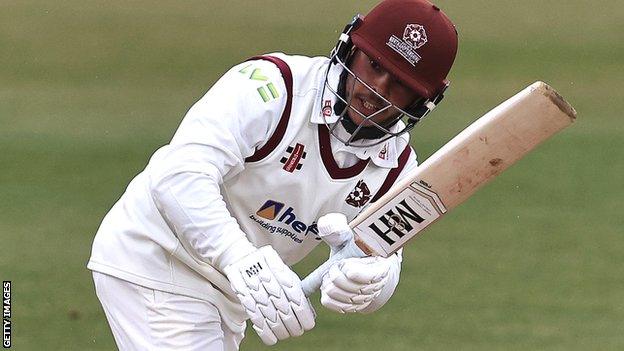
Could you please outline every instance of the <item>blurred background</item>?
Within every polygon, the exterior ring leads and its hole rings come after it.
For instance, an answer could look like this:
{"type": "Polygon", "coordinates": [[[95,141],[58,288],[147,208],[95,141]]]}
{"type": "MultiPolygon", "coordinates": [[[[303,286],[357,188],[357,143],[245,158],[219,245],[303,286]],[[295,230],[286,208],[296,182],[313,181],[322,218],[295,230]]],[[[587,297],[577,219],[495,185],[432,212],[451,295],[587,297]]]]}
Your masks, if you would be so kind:
{"type": "MultiPolygon", "coordinates": [[[[443,104],[412,132],[412,141],[421,161],[489,109],[537,79],[550,83],[578,109],[578,123],[552,138],[430,229],[406,249],[402,278],[396,294],[384,308],[372,315],[338,315],[322,308],[314,296],[318,314],[317,327],[304,336],[278,344],[272,350],[534,350],[624,350],[624,198],[624,125],[620,117],[624,108],[624,4],[621,0],[567,1],[516,0],[440,0],[436,3],[456,22],[460,36],[460,48],[451,77],[452,85],[443,104]]],[[[91,242],[101,219],[158,147],[168,142],[188,108],[231,66],[256,54],[278,51],[315,56],[328,54],[345,24],[358,12],[366,13],[376,1],[241,1],[76,1],[6,0],[0,2],[0,272],[1,279],[13,281],[13,347],[17,350],[111,350],[115,346],[86,268],[91,242]]],[[[321,248],[295,268],[301,275],[322,261],[326,253],[321,248]]],[[[249,329],[242,350],[264,349],[254,332],[249,329]]]]}

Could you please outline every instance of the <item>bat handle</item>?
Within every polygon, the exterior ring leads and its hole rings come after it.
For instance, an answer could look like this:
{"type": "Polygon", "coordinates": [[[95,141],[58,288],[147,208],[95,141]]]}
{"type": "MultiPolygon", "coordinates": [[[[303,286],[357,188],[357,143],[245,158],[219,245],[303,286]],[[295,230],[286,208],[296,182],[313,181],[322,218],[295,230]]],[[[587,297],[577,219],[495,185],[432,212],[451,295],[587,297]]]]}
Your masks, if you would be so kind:
{"type": "Polygon", "coordinates": [[[336,262],[343,259],[355,257],[363,257],[367,256],[356,244],[352,236],[346,243],[338,247],[332,247],[332,253],[328,260],[321,265],[302,280],[302,288],[307,298],[320,288],[324,276],[329,270],[332,265],[336,262]]]}

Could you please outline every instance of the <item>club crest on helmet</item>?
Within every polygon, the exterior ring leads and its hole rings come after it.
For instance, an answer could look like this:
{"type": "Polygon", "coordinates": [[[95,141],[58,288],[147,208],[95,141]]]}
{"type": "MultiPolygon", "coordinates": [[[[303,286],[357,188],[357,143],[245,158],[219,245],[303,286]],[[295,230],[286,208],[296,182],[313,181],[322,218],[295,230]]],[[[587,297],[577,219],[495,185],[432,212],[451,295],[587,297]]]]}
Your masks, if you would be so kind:
{"type": "Polygon", "coordinates": [[[395,35],[391,35],[386,45],[406,59],[414,67],[422,58],[415,50],[424,46],[427,42],[427,35],[424,26],[417,24],[408,24],[405,28],[402,40],[395,35]]]}
{"type": "Polygon", "coordinates": [[[424,26],[417,24],[408,24],[404,30],[403,39],[406,42],[410,44],[416,49],[420,48],[427,43],[427,37],[426,32],[424,26]]]}

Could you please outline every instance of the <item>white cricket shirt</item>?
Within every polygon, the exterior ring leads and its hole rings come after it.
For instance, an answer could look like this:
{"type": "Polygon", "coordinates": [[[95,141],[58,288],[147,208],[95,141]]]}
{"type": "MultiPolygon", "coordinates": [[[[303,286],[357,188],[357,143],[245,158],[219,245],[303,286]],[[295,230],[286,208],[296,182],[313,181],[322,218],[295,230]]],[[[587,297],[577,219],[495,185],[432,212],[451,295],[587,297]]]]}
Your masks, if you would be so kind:
{"type": "MultiPolygon", "coordinates": [[[[145,169],[131,181],[125,192],[104,218],[95,238],[88,268],[151,288],[207,300],[218,306],[224,320],[232,330],[242,330],[246,317],[221,269],[255,247],[271,244],[288,265],[298,262],[320,243],[316,235],[316,219],[328,212],[343,212],[351,220],[371,201],[417,164],[415,154],[408,144],[406,135],[366,149],[347,147],[329,135],[323,120],[323,112],[327,121],[334,122],[337,117],[322,107],[333,104],[333,98],[322,90],[328,59],[272,54],[272,58],[247,61],[232,68],[188,111],[170,143],[155,152],[145,169]]],[[[329,81],[337,85],[339,71],[332,70],[329,81]]]]}

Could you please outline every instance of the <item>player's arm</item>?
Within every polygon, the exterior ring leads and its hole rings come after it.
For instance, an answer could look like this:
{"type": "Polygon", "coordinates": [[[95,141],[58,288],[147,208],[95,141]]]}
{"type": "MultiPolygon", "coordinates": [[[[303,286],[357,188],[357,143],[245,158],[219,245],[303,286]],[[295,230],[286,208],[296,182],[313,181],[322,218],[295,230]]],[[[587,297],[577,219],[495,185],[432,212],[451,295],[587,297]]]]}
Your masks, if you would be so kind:
{"type": "MultiPolygon", "coordinates": [[[[402,258],[402,249],[387,258],[379,257],[348,258],[335,263],[324,277],[321,287],[321,302],[325,307],[340,313],[356,312],[361,313],[371,313],[382,307],[392,296],[399,282],[402,258]]],[[[319,235],[328,237],[340,233],[347,236],[353,236],[345,216],[341,214],[328,214],[318,220],[319,235]]],[[[406,165],[400,174],[398,180],[402,178],[418,165],[415,153],[412,151],[406,165]]],[[[344,239],[337,239],[338,242],[344,239]]]]}
{"type": "MultiPolygon", "coordinates": [[[[251,156],[270,136],[276,127],[285,105],[285,98],[264,103],[256,89],[257,81],[240,72],[250,63],[244,63],[230,69],[206,94],[189,109],[169,145],[160,149],[151,159],[148,168],[152,195],[161,213],[180,240],[188,245],[200,259],[221,270],[226,266],[254,249],[228,210],[221,194],[220,184],[241,172],[245,166],[245,158],[251,156]],[[235,246],[238,250],[228,250],[235,246]]],[[[281,92],[286,89],[277,68],[268,62],[253,62],[264,75],[270,74],[276,88],[281,92]]]]}
{"type": "Polygon", "coordinates": [[[155,154],[148,167],[150,176],[150,192],[160,213],[188,252],[199,259],[208,263],[226,275],[252,321],[254,328],[265,343],[272,344],[286,337],[300,335],[315,325],[313,313],[300,287],[300,280],[270,247],[255,248],[229,212],[220,191],[220,185],[243,170],[245,160],[270,137],[278,122],[285,105],[286,95],[285,86],[278,69],[269,62],[255,61],[236,66],[224,75],[188,112],[169,145],[155,154]],[[266,102],[258,92],[258,85],[271,82],[281,97],[266,102]],[[264,80],[250,79],[253,73],[264,80]]]}

